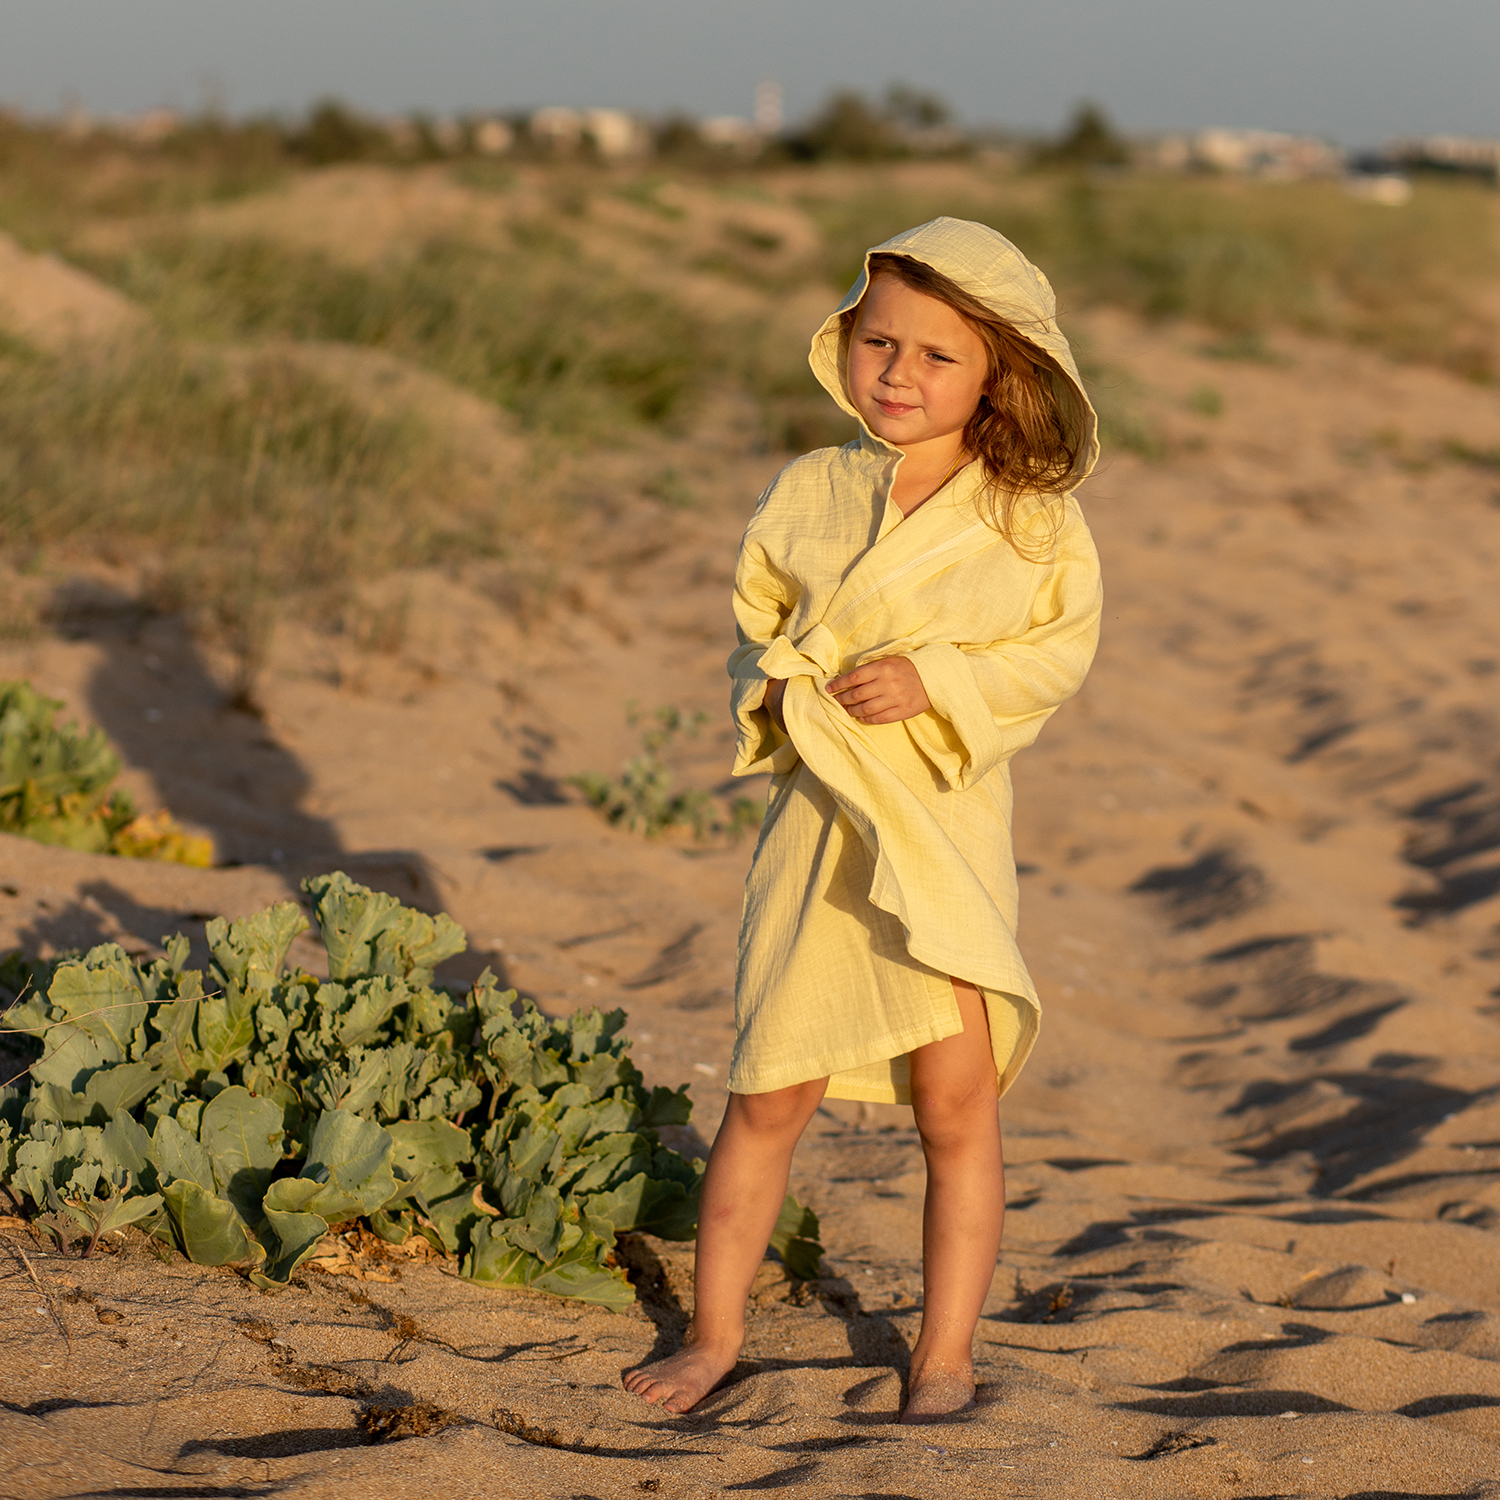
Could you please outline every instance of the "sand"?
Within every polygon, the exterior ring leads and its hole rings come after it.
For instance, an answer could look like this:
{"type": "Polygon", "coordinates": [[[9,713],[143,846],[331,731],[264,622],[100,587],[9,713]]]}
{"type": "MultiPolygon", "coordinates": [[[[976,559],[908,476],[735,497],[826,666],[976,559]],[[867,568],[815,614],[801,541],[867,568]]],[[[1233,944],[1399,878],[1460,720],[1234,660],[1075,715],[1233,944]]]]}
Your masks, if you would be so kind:
{"type": "MultiPolygon", "coordinates": [[[[1009,1209],[1005,1246],[977,1339],[980,1406],[952,1423],[906,1430],[893,1423],[920,1314],[921,1157],[906,1110],[830,1103],[799,1150],[792,1186],[822,1217],[826,1273],[805,1285],[763,1268],[743,1360],[728,1384],[687,1418],[667,1419],[621,1392],[619,1371],[678,1339],[690,1304],[690,1248],[634,1237],[624,1248],[641,1301],[621,1316],[464,1283],[440,1263],[396,1262],[373,1280],[311,1273],[273,1297],[230,1274],[157,1259],[138,1236],[89,1262],[59,1256],[17,1219],[0,1220],[0,1495],[702,1496],[785,1488],[825,1497],[1500,1496],[1500,778],[1495,759],[1500,654],[1500,475],[1444,446],[1493,449],[1500,435],[1494,392],[1342,347],[1284,337],[1275,363],[1213,360],[1203,333],[1093,313],[1072,323],[1169,442],[1160,461],[1116,452],[1082,496],[1103,552],[1110,603],[1096,672],[1016,767],[1023,943],[1047,1007],[1039,1050],[1005,1105],[1009,1209]],[[1221,415],[1202,414],[1201,385],[1221,394],[1221,415]]],[[[257,720],[224,707],[230,668],[171,618],[142,618],[103,574],[60,632],[0,643],[0,677],[25,676],[112,734],[143,805],[167,804],[240,866],[203,872],[78,855],[0,838],[0,945],[40,952],[111,938],[144,953],[165,933],[252,910],[335,866],[458,918],[474,944],[446,976],[461,981],[489,962],[549,1009],[622,1004],[648,1081],[691,1084],[703,1141],[718,1121],[731,1039],[733,944],[748,847],[644,840],[607,828],[565,783],[576,771],[615,769],[636,743],[622,705],[671,702],[715,716],[681,763],[685,780],[711,788],[725,776],[726,589],[739,527],[777,459],[704,436],[680,440],[700,501],[690,510],[616,497],[564,566],[542,620],[520,621],[479,577],[402,579],[408,631],[388,655],[288,624],[278,634],[257,720]]]]}

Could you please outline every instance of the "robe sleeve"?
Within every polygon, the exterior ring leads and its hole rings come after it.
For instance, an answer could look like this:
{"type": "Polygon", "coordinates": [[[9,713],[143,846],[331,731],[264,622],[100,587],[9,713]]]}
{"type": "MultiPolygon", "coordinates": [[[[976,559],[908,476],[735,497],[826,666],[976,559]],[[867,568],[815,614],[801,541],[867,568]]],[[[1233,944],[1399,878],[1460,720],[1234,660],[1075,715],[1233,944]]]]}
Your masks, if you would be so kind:
{"type": "Polygon", "coordinates": [[[762,658],[782,634],[794,603],[789,582],[770,562],[762,545],[747,534],[737,564],[733,604],[739,644],[727,662],[731,683],[731,710],[736,730],[736,749],[732,774],[738,776],[787,772],[798,762],[798,754],[787,735],[776,727],[764,703],[770,678],[762,668],[762,658]]]}
{"type": "Polygon", "coordinates": [[[914,737],[953,788],[964,789],[1032,743],[1051,714],[1080,688],[1096,650],[1103,601],[1097,554],[1082,516],[1071,506],[1052,561],[1042,569],[1027,628],[1016,638],[985,645],[926,644],[906,653],[917,668],[936,716],[944,723],[933,725],[928,714],[907,722],[914,737]]]}

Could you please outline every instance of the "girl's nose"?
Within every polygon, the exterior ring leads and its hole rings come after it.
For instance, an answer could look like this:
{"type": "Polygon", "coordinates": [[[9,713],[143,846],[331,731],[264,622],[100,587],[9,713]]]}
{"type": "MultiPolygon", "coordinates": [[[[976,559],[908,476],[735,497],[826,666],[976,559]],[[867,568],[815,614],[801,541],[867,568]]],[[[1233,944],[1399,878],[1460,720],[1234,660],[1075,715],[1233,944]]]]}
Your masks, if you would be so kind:
{"type": "Polygon", "coordinates": [[[910,383],[902,357],[898,355],[892,358],[882,373],[883,382],[888,385],[895,386],[903,386],[910,383]]]}

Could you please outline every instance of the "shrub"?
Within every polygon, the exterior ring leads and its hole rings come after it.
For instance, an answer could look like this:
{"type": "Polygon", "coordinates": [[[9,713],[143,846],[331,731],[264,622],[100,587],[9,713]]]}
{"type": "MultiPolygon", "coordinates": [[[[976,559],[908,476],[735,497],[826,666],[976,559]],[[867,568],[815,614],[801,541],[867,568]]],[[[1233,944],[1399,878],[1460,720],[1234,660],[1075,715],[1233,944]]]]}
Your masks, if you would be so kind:
{"type": "MultiPolygon", "coordinates": [[[[701,790],[675,790],[675,777],[666,755],[680,738],[693,739],[707,716],[700,713],[689,720],[676,707],[658,707],[653,716],[655,723],[642,733],[642,752],[627,762],[617,779],[597,773],[582,773],[571,781],[610,823],[650,838],[675,828],[689,828],[700,841],[719,833],[735,838],[761,821],[761,812],[750,797],[738,797],[729,804],[727,818],[721,817],[712,795],[701,790]]],[[[642,722],[633,705],[627,709],[628,721],[633,727],[642,722]]]]}

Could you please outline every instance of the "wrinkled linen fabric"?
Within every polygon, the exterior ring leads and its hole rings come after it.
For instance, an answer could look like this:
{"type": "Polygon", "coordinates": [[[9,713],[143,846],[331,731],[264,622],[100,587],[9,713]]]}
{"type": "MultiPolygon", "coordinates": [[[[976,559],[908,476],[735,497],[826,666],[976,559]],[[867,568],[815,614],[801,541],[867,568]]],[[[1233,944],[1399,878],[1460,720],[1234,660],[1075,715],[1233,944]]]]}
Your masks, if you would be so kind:
{"type": "MultiPolygon", "coordinates": [[[[857,440],[790,463],[762,495],[739,552],[734,601],[740,644],[728,662],[737,739],[734,774],[772,776],[769,804],[748,879],[738,955],[736,1031],[729,1089],[754,1094],[828,1076],[830,1097],[910,1103],[907,1054],[964,1029],[949,975],[978,986],[985,1001],[1002,1095],[1019,1074],[1040,1028],[1039,1000],[1016,943],[1018,888],[1011,841],[1010,757],[1033,742],[1048,716],[1081,686],[1095,650],[1102,601],[1097,553],[1073,495],[1018,505],[1018,548],[981,518],[979,465],[970,465],[906,518],[888,497],[903,454],[862,426],[857,440]],[[916,665],[932,709],[904,722],[868,727],[852,718],[825,690],[828,681],[858,664],[904,654],[916,665]],[[763,705],[770,679],[785,679],[784,734],[763,705]]],[[[868,282],[868,255],[885,251],[927,262],[1009,321],[1040,351],[1078,451],[1070,492],[1097,460],[1096,422],[1043,277],[1007,239],[985,226],[942,217],[868,251],[866,269],[814,338],[810,362],[824,389],[857,421],[845,383],[840,314],[858,303],[868,282]]]]}

